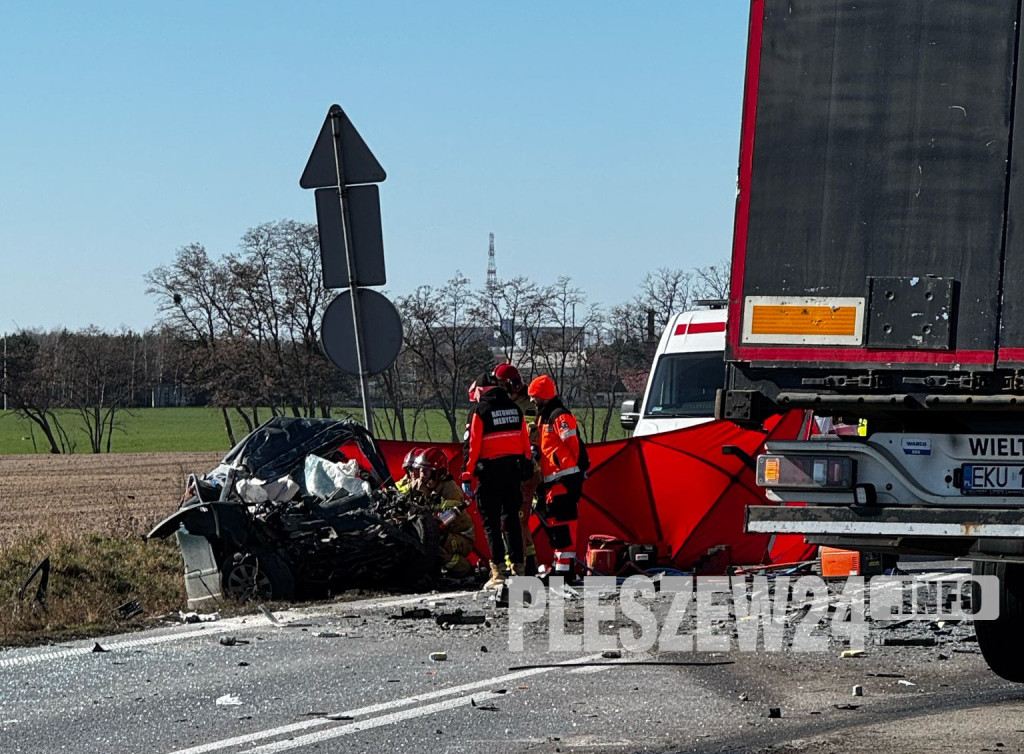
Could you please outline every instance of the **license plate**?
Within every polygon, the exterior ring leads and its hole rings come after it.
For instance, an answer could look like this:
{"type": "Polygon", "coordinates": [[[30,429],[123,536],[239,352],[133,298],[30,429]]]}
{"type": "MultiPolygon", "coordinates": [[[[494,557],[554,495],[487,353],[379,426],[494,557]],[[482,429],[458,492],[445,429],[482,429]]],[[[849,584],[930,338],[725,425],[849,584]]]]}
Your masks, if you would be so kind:
{"type": "Polygon", "coordinates": [[[965,464],[962,468],[962,478],[961,489],[963,494],[972,495],[1024,495],[1024,466],[1018,465],[996,464],[965,464]]]}

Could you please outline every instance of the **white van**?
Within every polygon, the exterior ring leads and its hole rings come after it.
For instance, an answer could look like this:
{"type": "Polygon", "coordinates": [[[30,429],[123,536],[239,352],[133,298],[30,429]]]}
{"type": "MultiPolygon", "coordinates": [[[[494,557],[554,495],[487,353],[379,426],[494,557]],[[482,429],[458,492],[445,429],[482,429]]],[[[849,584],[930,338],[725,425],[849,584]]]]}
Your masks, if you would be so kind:
{"type": "Polygon", "coordinates": [[[726,313],[723,302],[708,302],[713,308],[688,311],[673,316],[666,327],[659,343],[642,401],[628,400],[622,404],[620,422],[623,428],[633,430],[633,436],[643,436],[692,426],[713,420],[716,391],[724,385],[724,360],[726,313]]]}

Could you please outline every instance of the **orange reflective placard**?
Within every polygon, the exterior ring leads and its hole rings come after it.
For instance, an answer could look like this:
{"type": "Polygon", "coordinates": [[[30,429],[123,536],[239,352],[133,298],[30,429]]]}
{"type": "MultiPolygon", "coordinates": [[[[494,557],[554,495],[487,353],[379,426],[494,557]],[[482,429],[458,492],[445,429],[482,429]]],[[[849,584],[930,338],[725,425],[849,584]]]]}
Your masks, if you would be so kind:
{"type": "Polygon", "coordinates": [[[842,335],[851,336],[855,334],[858,317],[857,307],[850,306],[764,305],[753,305],[750,326],[750,332],[755,335],[772,335],[776,334],[797,335],[842,335]]]}

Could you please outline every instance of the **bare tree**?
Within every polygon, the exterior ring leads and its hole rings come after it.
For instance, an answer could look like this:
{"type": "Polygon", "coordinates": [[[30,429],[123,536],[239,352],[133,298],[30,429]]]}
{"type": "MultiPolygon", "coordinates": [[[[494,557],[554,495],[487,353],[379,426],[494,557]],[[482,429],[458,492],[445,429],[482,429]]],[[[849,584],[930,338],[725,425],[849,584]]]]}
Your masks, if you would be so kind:
{"type": "Polygon", "coordinates": [[[67,437],[54,410],[59,404],[58,382],[55,356],[51,347],[43,343],[40,335],[27,331],[5,336],[6,350],[3,391],[7,398],[9,408],[39,428],[48,444],[50,453],[57,454],[71,449],[66,441],[67,437]]]}
{"type": "Polygon", "coordinates": [[[272,414],[290,413],[296,416],[329,416],[334,394],[345,382],[320,350],[320,322],[330,294],[323,288],[316,225],[284,220],[249,229],[243,236],[239,251],[214,262],[199,243],[181,248],[172,264],[157,268],[146,276],[147,292],[156,296],[161,324],[193,340],[196,345],[193,373],[213,404],[221,406],[229,439],[235,441],[229,409],[250,430],[260,422],[260,407],[268,406],[272,414]]]}
{"type": "Polygon", "coordinates": [[[69,405],[77,411],[88,438],[91,452],[111,452],[113,434],[118,427],[118,413],[130,403],[138,363],[133,357],[139,336],[127,331],[115,335],[107,334],[92,326],[75,333],[65,333],[63,340],[64,357],[63,362],[64,380],[69,389],[69,405]]]}
{"type": "Polygon", "coordinates": [[[586,336],[600,320],[601,314],[599,306],[588,304],[584,291],[572,285],[570,277],[562,276],[556,283],[545,288],[543,294],[543,324],[533,330],[531,346],[535,349],[534,368],[535,373],[546,373],[554,379],[561,395],[571,401],[575,401],[579,392],[576,376],[581,370],[585,356],[586,336]]]}
{"type": "Polygon", "coordinates": [[[487,343],[491,336],[488,328],[475,324],[471,317],[469,280],[457,272],[454,277],[439,288],[420,286],[412,295],[398,298],[397,305],[407,318],[404,347],[425,391],[443,412],[450,428],[452,443],[462,437],[463,423],[457,415],[457,408],[464,404],[467,386],[478,372],[491,369],[494,360],[487,343]]]}
{"type": "Polygon", "coordinates": [[[196,346],[193,356],[193,372],[204,389],[211,391],[213,404],[220,406],[229,443],[234,445],[236,440],[228,410],[231,404],[218,401],[222,379],[232,375],[231,365],[219,346],[223,339],[230,339],[234,334],[230,315],[231,296],[230,275],[225,265],[212,262],[202,244],[193,243],[180,248],[171,264],[154,269],[144,277],[147,284],[146,293],[156,297],[158,316],[164,325],[193,340],[196,346]]]}
{"type": "Polygon", "coordinates": [[[694,269],[694,299],[727,300],[729,296],[731,265],[730,260],[723,260],[719,263],[694,269]]]}
{"type": "Polygon", "coordinates": [[[474,302],[471,316],[482,325],[491,329],[506,361],[515,364],[531,364],[535,355],[532,350],[533,339],[526,336],[538,328],[545,315],[544,291],[534,282],[520,276],[507,281],[501,281],[477,291],[473,296],[474,302]]]}
{"type": "Polygon", "coordinates": [[[645,317],[648,310],[653,310],[656,325],[660,328],[665,326],[674,314],[692,307],[693,296],[694,273],[678,269],[660,268],[653,273],[648,273],[643,279],[640,292],[632,300],[639,316],[645,317]]]}

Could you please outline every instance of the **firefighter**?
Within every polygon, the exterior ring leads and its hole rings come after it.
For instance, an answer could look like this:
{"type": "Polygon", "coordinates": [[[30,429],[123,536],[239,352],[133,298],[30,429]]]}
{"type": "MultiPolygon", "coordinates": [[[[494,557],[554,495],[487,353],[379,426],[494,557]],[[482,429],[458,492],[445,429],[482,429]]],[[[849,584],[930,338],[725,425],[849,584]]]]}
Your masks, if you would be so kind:
{"type": "Polygon", "coordinates": [[[581,465],[582,447],[579,439],[576,419],[558,397],[554,381],[550,376],[542,375],[530,382],[528,393],[538,410],[539,457],[542,479],[538,492],[538,509],[554,553],[553,574],[573,579],[575,554],[570,523],[577,519],[584,475],[581,465]]]}
{"type": "Polygon", "coordinates": [[[448,576],[458,579],[464,578],[472,574],[472,566],[466,556],[473,551],[475,540],[475,524],[465,509],[465,495],[449,472],[449,457],[440,447],[430,447],[420,451],[412,461],[412,468],[418,472],[418,490],[427,506],[433,511],[441,527],[441,546],[442,568],[448,576]]]}
{"type": "MultiPolygon", "coordinates": [[[[510,364],[503,364],[496,367],[492,375],[498,386],[504,389],[523,412],[526,419],[531,444],[537,444],[535,420],[536,411],[527,393],[527,387],[518,369],[510,364]]],[[[535,462],[533,474],[521,484],[523,502],[519,515],[524,548],[526,575],[535,575],[539,572],[535,546],[530,528],[530,518],[537,488],[541,480],[540,465],[535,462]]]]}
{"type": "Polygon", "coordinates": [[[422,448],[417,447],[410,450],[405,456],[402,463],[402,467],[406,474],[394,484],[400,493],[407,494],[417,490],[420,473],[419,469],[415,467],[413,462],[417,456],[423,452],[422,448]]]}
{"type": "Polygon", "coordinates": [[[530,443],[523,413],[489,373],[483,373],[470,387],[470,400],[476,403],[468,415],[464,449],[463,489],[469,496],[475,482],[475,493],[491,557],[490,565],[491,577],[483,588],[492,589],[501,586],[509,574],[503,532],[508,541],[507,551],[513,575],[525,575],[523,544],[519,513],[522,503],[521,482],[532,473],[533,467],[530,443]]]}

